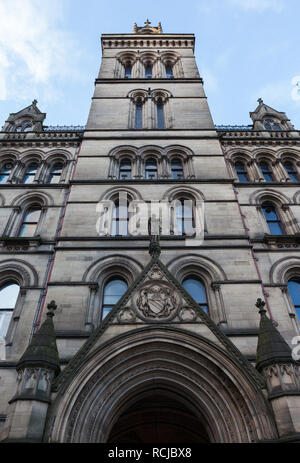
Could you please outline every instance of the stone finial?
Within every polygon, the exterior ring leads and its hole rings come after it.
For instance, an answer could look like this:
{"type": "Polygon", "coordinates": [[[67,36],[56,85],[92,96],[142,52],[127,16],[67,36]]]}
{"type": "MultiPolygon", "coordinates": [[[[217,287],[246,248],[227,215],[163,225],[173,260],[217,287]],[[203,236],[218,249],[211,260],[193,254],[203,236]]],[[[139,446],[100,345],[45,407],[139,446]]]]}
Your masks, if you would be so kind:
{"type": "Polygon", "coordinates": [[[266,314],[267,310],[266,312],[265,305],[266,305],[264,301],[263,302],[261,298],[259,298],[258,300],[257,298],[256,306],[259,310],[259,312],[261,315],[266,314]]]}
{"type": "Polygon", "coordinates": [[[263,104],[263,100],[264,99],[260,98],[257,100],[259,104],[263,104]]]}
{"type": "Polygon", "coordinates": [[[152,235],[150,240],[149,249],[149,253],[153,258],[155,257],[159,257],[161,253],[161,249],[159,241],[159,236],[157,235],[152,235]]]}
{"type": "Polygon", "coordinates": [[[32,103],[33,106],[36,106],[38,102],[35,98],[32,103]]]}
{"type": "Polygon", "coordinates": [[[142,27],[137,26],[137,23],[134,23],[133,32],[135,34],[160,34],[163,32],[162,29],[161,23],[159,22],[157,27],[153,26],[150,20],[147,17],[147,19],[142,27]]]}
{"type": "Polygon", "coordinates": [[[48,310],[47,315],[48,318],[53,318],[55,315],[55,313],[54,313],[57,308],[57,306],[55,302],[56,301],[51,301],[47,306],[48,310]]]}

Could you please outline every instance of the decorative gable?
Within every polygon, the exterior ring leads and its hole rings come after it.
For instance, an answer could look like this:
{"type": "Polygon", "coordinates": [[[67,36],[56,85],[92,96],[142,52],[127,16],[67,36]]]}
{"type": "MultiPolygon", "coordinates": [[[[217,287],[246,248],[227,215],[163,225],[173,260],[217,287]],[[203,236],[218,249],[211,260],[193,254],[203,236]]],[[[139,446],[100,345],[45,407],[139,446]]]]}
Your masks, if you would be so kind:
{"type": "Polygon", "coordinates": [[[254,123],[253,130],[278,130],[276,131],[285,130],[293,130],[294,127],[289,120],[284,112],[279,112],[276,110],[265,104],[260,97],[258,100],[259,105],[254,112],[250,112],[250,116],[254,123]]]}
{"type": "Polygon", "coordinates": [[[4,126],[2,131],[12,132],[42,131],[43,127],[43,122],[46,117],[46,113],[42,113],[37,106],[37,100],[34,100],[31,105],[27,107],[16,113],[11,113],[4,126]]]}
{"type": "Polygon", "coordinates": [[[108,343],[120,336],[126,336],[138,329],[151,330],[157,328],[181,330],[186,333],[196,334],[203,340],[229,355],[234,362],[239,364],[260,387],[264,387],[265,381],[221,330],[206,314],[166,268],[159,258],[160,251],[158,243],[152,242],[150,246],[151,260],[137,279],[89,338],[56,380],[53,386],[53,391],[57,391],[83,367],[85,362],[108,343]]]}

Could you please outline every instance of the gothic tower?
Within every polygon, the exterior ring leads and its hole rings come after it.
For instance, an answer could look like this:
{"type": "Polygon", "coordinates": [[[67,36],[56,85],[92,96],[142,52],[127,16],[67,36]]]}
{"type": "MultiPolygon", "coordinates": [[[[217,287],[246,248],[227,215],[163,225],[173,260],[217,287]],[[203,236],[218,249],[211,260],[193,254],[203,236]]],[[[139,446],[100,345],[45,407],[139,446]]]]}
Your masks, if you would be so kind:
{"type": "Polygon", "coordinates": [[[0,268],[0,292],[22,287],[13,310],[2,310],[7,318],[5,357],[0,363],[0,418],[3,422],[1,440],[12,441],[142,443],[147,442],[257,442],[300,439],[299,393],[299,362],[291,356],[292,339],[299,334],[299,281],[300,271],[299,242],[299,135],[286,116],[259,102],[259,107],[251,115],[253,127],[215,127],[194,56],[195,38],[193,34],[171,34],[163,32],[161,24],[154,28],[147,19],[144,28],[134,25],[133,34],[102,34],[102,61],[86,127],[60,130],[43,126],[45,115],[37,109],[36,103],[8,119],[1,135],[1,191],[3,231],[0,268]],[[23,381],[34,368],[28,355],[39,345],[45,327],[51,326],[51,348],[58,351],[60,365],[49,366],[40,350],[35,360],[39,372],[46,369],[51,386],[41,406],[41,395],[15,387],[15,380],[23,381]],[[54,300],[57,306],[54,323],[46,317],[44,306],[54,300]],[[43,431],[42,436],[37,433],[30,417],[38,414],[43,431]],[[255,303],[258,298],[263,299],[260,306],[261,322],[255,303]],[[277,342],[281,345],[278,352],[270,353],[277,342]]]}

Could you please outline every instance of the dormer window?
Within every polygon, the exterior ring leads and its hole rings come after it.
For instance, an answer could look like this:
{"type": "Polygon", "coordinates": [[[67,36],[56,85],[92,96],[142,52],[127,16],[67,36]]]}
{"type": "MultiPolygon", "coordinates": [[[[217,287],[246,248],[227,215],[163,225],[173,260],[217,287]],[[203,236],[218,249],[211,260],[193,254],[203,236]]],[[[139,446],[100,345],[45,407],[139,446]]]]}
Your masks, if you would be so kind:
{"type": "Polygon", "coordinates": [[[264,126],[266,130],[275,131],[279,131],[283,130],[281,128],[274,120],[270,119],[266,119],[264,122],[264,126]]]}
{"type": "Polygon", "coordinates": [[[28,132],[32,130],[32,125],[31,121],[27,120],[25,121],[24,121],[20,124],[16,126],[15,131],[16,132],[28,132]]]}

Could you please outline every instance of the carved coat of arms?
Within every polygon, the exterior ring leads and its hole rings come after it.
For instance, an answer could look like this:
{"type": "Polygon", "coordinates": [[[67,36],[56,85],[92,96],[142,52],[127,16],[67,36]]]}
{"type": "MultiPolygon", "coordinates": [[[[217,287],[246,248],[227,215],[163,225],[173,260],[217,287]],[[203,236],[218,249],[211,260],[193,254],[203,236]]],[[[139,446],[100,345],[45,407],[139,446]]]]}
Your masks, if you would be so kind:
{"type": "Polygon", "coordinates": [[[150,284],[146,285],[140,290],[139,295],[136,302],[139,310],[145,317],[150,318],[155,318],[157,319],[170,317],[177,309],[179,304],[179,299],[177,294],[171,289],[167,285],[155,282],[151,282],[150,284]]]}

